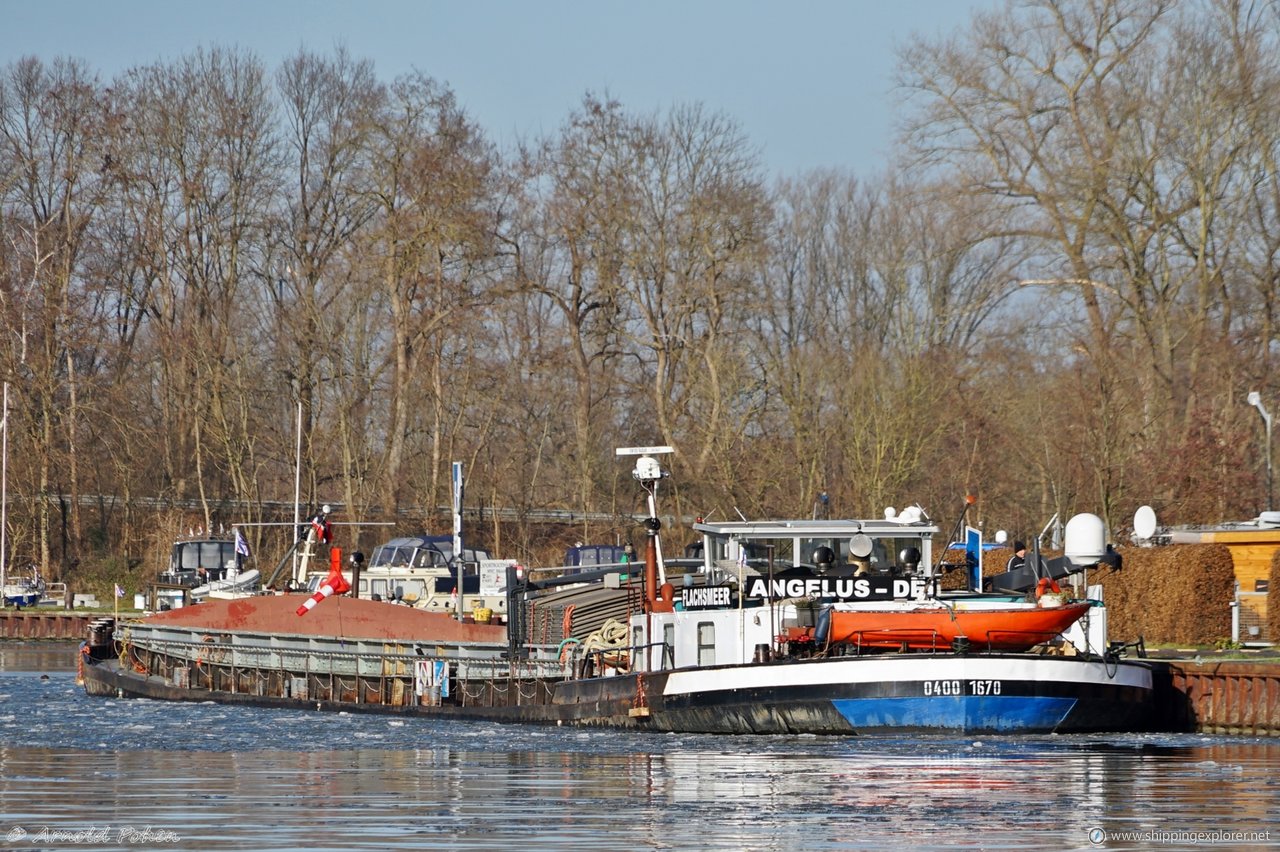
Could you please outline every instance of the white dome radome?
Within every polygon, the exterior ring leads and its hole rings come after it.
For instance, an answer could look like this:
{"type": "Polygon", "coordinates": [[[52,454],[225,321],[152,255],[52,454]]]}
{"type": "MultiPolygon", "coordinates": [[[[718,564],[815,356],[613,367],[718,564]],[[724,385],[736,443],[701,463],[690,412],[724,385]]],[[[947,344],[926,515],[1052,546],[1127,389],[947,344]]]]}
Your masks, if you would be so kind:
{"type": "Polygon", "coordinates": [[[1065,529],[1065,555],[1074,565],[1082,567],[1096,564],[1106,552],[1105,525],[1097,515],[1082,513],[1071,518],[1067,523],[1065,529]]]}

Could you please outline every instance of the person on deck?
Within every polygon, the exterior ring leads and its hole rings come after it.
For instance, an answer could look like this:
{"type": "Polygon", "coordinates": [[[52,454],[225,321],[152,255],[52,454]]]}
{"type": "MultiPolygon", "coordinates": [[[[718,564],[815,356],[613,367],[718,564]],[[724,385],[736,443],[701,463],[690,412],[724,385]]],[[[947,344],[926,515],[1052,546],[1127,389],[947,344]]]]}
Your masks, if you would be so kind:
{"type": "Polygon", "coordinates": [[[1026,545],[1021,541],[1015,541],[1013,546],[1014,554],[1008,561],[1006,567],[1006,571],[1013,571],[1024,567],[1026,563],[1026,545]]]}

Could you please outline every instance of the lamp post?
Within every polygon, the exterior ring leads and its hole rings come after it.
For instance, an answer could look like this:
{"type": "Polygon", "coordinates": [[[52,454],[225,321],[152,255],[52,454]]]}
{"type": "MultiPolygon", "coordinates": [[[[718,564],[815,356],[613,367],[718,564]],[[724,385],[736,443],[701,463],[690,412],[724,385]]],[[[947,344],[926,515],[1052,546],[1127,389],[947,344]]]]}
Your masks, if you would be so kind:
{"type": "Polygon", "coordinates": [[[1272,441],[1271,437],[1272,419],[1268,410],[1262,405],[1260,393],[1256,391],[1250,391],[1247,396],[1248,403],[1257,409],[1263,420],[1265,429],[1267,484],[1266,508],[1269,512],[1272,508],[1273,482],[1272,449],[1272,441]]]}

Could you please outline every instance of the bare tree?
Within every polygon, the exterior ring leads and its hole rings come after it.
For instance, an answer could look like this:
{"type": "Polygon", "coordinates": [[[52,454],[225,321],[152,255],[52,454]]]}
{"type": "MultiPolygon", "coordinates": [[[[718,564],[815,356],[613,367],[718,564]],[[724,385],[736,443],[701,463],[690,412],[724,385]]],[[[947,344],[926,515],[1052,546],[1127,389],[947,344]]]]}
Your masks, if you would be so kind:
{"type": "MultiPolygon", "coordinates": [[[[287,132],[285,136],[292,176],[285,215],[282,254],[271,259],[274,351],[270,353],[283,386],[302,409],[302,443],[308,463],[307,501],[320,500],[317,468],[324,443],[315,434],[321,422],[321,399],[326,380],[342,380],[334,390],[339,459],[344,499],[354,505],[364,503],[357,487],[369,464],[363,445],[379,436],[376,420],[352,422],[351,412],[369,411],[372,402],[370,345],[368,300],[371,276],[355,269],[355,241],[375,215],[376,202],[370,191],[375,178],[370,169],[377,114],[385,98],[385,87],[376,80],[370,61],[353,59],[342,49],[329,59],[304,51],[285,62],[276,75],[287,132]],[[339,343],[343,338],[361,348],[343,350],[339,343]]],[[[293,422],[292,407],[282,422],[293,422]]]]}
{"type": "Polygon", "coordinates": [[[978,16],[966,37],[941,44],[919,39],[903,53],[903,81],[925,100],[906,128],[919,163],[937,166],[968,192],[998,200],[1006,207],[1006,226],[992,225],[991,234],[1019,236],[1043,259],[1023,279],[1078,298],[1088,329],[1078,344],[1096,371],[1090,420],[1109,425],[1092,433],[1090,455],[1100,472],[1099,498],[1109,508],[1123,493],[1123,475],[1140,449],[1166,454],[1190,441],[1206,397],[1223,397],[1215,355],[1232,332],[1229,272],[1251,191],[1257,200],[1249,98],[1240,96],[1240,61],[1254,52],[1261,33],[1255,23],[1240,27],[1240,4],[1183,4],[1178,15],[1172,2],[1041,0],[1005,14],[978,16]]]}
{"type": "Polygon", "coordinates": [[[81,63],[58,59],[48,66],[31,57],[9,66],[0,82],[0,186],[5,240],[13,250],[3,290],[13,324],[6,346],[10,353],[8,374],[20,379],[14,390],[33,413],[31,454],[36,458],[34,484],[41,568],[51,568],[51,502],[64,488],[70,497],[60,503],[63,509],[62,568],[75,563],[80,558],[81,540],[78,432],[74,429],[80,406],[67,404],[75,395],[77,341],[93,346],[83,335],[91,326],[82,312],[87,284],[82,275],[93,219],[102,201],[103,185],[99,170],[103,155],[104,115],[98,81],[81,63]]]}
{"type": "Polygon", "coordinates": [[[518,282],[548,306],[547,327],[561,330],[564,336],[536,334],[535,339],[548,339],[554,349],[541,356],[568,364],[571,382],[558,390],[571,398],[572,463],[577,479],[571,486],[577,507],[591,509],[598,489],[597,468],[605,460],[619,382],[614,374],[621,356],[622,236],[635,195],[628,181],[629,149],[629,121],[620,104],[588,95],[560,133],[527,156],[527,219],[515,239],[518,282]]]}
{"type": "Polygon", "coordinates": [[[382,303],[387,307],[388,359],[386,443],[383,488],[385,506],[394,509],[400,500],[410,436],[425,430],[427,458],[425,492],[429,504],[444,495],[441,485],[452,417],[458,413],[466,384],[453,372],[480,327],[475,313],[489,301],[496,215],[491,198],[495,158],[482,134],[458,106],[452,93],[427,77],[415,73],[397,80],[379,117],[373,148],[373,193],[379,214],[368,256],[377,264],[382,303]]]}
{"type": "Polygon", "coordinates": [[[675,108],[665,119],[637,119],[629,132],[633,204],[624,236],[628,331],[641,363],[653,433],[669,444],[681,432],[689,451],[682,457],[694,480],[701,476],[715,447],[714,438],[725,425],[722,401],[727,395],[721,370],[743,331],[738,323],[748,302],[764,250],[770,212],[755,154],[735,123],[698,105],[675,108]]]}

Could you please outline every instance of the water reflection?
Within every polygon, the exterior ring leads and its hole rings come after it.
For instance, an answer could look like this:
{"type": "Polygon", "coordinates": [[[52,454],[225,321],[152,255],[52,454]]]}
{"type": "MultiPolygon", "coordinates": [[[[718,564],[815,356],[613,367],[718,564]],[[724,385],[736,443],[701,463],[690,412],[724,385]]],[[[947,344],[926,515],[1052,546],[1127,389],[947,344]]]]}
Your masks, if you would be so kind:
{"type": "Polygon", "coordinates": [[[932,848],[972,846],[1086,848],[1088,829],[1191,831],[1274,828],[1278,790],[1269,768],[1279,755],[1275,743],[1212,743],[1151,754],[1141,749],[1097,749],[1069,743],[891,744],[886,752],[876,742],[781,744],[767,750],[724,749],[704,740],[657,742],[645,737],[647,746],[671,746],[663,753],[472,750],[441,745],[410,749],[202,752],[151,750],[96,751],[0,746],[0,795],[5,815],[4,829],[160,828],[176,833],[187,848],[226,848],[258,842],[279,846],[330,848],[496,848],[535,842],[598,849],[638,844],[660,848],[873,848],[911,843],[932,848]],[[939,749],[941,756],[900,751],[939,749]]]}
{"type": "Polygon", "coordinates": [[[20,829],[28,834],[6,848],[32,848],[40,830],[108,829],[112,837],[97,846],[138,846],[119,839],[120,831],[163,830],[175,835],[168,848],[483,849],[522,847],[719,849],[1032,848],[1090,849],[1090,830],[1109,832],[1105,848],[1151,848],[1155,843],[1117,839],[1121,831],[1271,831],[1272,841],[1221,844],[1222,848],[1280,846],[1280,782],[1272,777],[1280,743],[1261,739],[1185,736],[996,738],[856,738],[679,736],[418,721],[380,717],[86,698],[64,670],[43,681],[37,672],[0,675],[0,833],[20,829]]]}
{"type": "Polygon", "coordinates": [[[0,642],[0,673],[11,672],[29,672],[46,673],[58,671],[69,671],[75,668],[78,643],[46,641],[19,641],[7,640],[0,642]]]}

